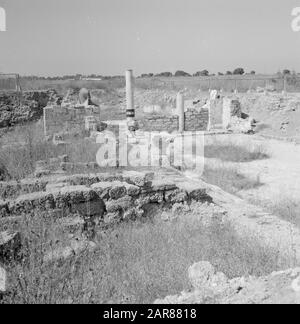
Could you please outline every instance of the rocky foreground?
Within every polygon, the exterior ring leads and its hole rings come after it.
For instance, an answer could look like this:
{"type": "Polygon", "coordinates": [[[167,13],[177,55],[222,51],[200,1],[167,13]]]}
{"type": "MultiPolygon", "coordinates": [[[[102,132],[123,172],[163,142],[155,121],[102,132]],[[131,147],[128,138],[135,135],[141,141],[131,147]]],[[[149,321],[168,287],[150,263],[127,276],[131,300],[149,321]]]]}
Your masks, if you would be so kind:
{"type": "Polygon", "coordinates": [[[292,269],[279,272],[275,272],[267,276],[259,278],[254,277],[229,279],[221,272],[217,272],[213,266],[207,262],[199,262],[190,267],[188,271],[189,279],[193,287],[193,291],[183,291],[180,295],[168,296],[164,299],[155,301],[156,304],[300,304],[300,268],[292,269]]]}

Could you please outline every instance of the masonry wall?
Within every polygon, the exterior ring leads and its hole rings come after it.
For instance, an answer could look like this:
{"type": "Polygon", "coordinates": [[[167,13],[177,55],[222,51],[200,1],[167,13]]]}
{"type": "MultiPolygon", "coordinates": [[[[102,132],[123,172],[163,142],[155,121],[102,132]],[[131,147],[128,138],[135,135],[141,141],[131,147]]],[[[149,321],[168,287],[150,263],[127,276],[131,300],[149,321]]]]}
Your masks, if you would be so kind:
{"type": "Polygon", "coordinates": [[[185,130],[188,131],[206,131],[208,127],[209,113],[208,109],[206,109],[202,108],[201,110],[189,109],[185,114],[185,130]]]}
{"type": "MultiPolygon", "coordinates": [[[[44,108],[44,130],[46,136],[52,136],[55,134],[65,132],[80,133],[84,133],[85,129],[85,120],[87,116],[93,116],[99,123],[101,120],[100,109],[97,107],[83,108],[85,107],[73,108],[57,106],[52,106],[44,108]]],[[[170,133],[178,131],[179,123],[178,116],[158,115],[153,115],[151,116],[143,116],[138,119],[139,129],[146,131],[166,131],[170,133]]],[[[185,131],[203,131],[207,130],[208,122],[208,109],[203,109],[199,110],[193,109],[189,109],[185,114],[185,131]]]]}
{"type": "Polygon", "coordinates": [[[44,107],[44,131],[46,136],[51,136],[57,133],[66,132],[76,132],[83,133],[85,130],[85,120],[87,116],[93,116],[100,123],[100,107],[83,108],[85,107],[73,108],[57,106],[53,106],[51,107],[44,107]]]}
{"type": "MultiPolygon", "coordinates": [[[[178,131],[179,124],[179,120],[178,116],[165,116],[157,115],[159,116],[144,117],[139,119],[138,121],[140,129],[146,131],[165,131],[169,132],[178,131]]],[[[209,113],[207,109],[195,110],[197,109],[189,109],[185,114],[185,131],[206,131],[208,126],[209,113]]]]}

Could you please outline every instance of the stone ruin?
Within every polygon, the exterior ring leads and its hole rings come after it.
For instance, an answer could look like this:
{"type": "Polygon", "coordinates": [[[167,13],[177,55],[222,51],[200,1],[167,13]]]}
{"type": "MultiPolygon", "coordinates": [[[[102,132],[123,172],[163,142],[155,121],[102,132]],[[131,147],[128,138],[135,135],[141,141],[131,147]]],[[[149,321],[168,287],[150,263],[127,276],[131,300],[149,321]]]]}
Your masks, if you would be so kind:
{"type": "MultiPolygon", "coordinates": [[[[224,97],[215,90],[210,92],[210,97],[206,104],[202,105],[200,100],[196,100],[184,102],[184,110],[183,117],[184,131],[203,132],[228,131],[246,133],[252,132],[254,128],[253,121],[250,117],[242,113],[240,102],[234,97],[224,97]]],[[[51,138],[58,136],[58,143],[60,135],[62,138],[64,134],[78,134],[83,137],[88,136],[92,132],[105,130],[110,122],[101,120],[101,107],[97,106],[90,101],[90,97],[86,96],[87,90],[84,88],[85,99],[83,98],[81,104],[72,104],[52,105],[44,108],[44,128],[45,136],[51,138]]],[[[166,131],[170,133],[179,132],[180,120],[180,116],[176,113],[167,115],[155,113],[155,106],[151,106],[145,115],[138,114],[135,120],[135,125],[134,130],[160,132],[166,131]]]]}
{"type": "Polygon", "coordinates": [[[112,228],[122,222],[148,217],[147,213],[149,209],[158,207],[170,209],[189,204],[193,201],[210,201],[205,189],[201,184],[192,184],[183,177],[175,174],[171,177],[160,175],[155,176],[153,172],[118,171],[105,173],[65,175],[27,179],[19,181],[0,182],[0,224],[7,231],[0,233],[0,295],[9,290],[9,283],[6,279],[9,275],[6,270],[12,261],[18,262],[26,257],[22,248],[22,234],[17,229],[25,216],[37,214],[41,217],[50,217],[58,221],[60,226],[69,231],[70,242],[66,248],[59,245],[44,254],[45,262],[59,261],[73,256],[87,250],[92,250],[96,247],[93,241],[96,232],[112,228]]]}

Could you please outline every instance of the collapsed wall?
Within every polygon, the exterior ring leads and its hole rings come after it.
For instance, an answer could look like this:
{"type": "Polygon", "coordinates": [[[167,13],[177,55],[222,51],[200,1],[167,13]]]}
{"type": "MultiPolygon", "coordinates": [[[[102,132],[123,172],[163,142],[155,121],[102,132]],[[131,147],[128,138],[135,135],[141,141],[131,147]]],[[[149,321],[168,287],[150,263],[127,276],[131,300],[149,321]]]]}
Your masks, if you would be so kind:
{"type": "Polygon", "coordinates": [[[37,120],[43,116],[43,108],[47,106],[50,103],[60,104],[62,99],[55,90],[46,90],[44,91],[31,91],[20,93],[16,92],[10,93],[6,92],[0,93],[0,128],[13,126],[27,122],[33,121],[37,120]]]}
{"type": "Polygon", "coordinates": [[[80,134],[83,134],[86,128],[86,117],[92,117],[99,123],[101,122],[100,117],[100,108],[95,106],[85,107],[64,107],[55,105],[57,106],[48,106],[44,108],[44,131],[46,136],[52,136],[58,133],[66,132],[76,132],[80,134]]]}
{"type": "Polygon", "coordinates": [[[183,179],[157,179],[152,172],[123,171],[112,174],[101,173],[93,174],[79,174],[70,176],[50,177],[46,177],[38,179],[26,179],[19,182],[0,182],[0,219],[8,219],[12,217],[25,215],[34,212],[52,212],[59,215],[63,215],[77,213],[84,217],[97,216],[103,221],[107,223],[140,217],[144,214],[145,208],[148,204],[156,204],[169,203],[171,204],[187,202],[193,200],[200,201],[209,199],[203,186],[199,185],[192,185],[183,179]]]}

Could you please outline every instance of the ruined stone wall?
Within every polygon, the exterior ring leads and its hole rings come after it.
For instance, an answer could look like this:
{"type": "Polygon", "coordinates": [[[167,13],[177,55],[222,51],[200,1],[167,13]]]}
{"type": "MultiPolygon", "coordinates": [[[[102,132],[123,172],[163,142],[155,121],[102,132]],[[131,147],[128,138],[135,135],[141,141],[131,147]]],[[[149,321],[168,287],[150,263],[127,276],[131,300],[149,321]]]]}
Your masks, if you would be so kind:
{"type": "Polygon", "coordinates": [[[188,131],[206,131],[208,126],[209,114],[209,113],[208,109],[201,108],[203,109],[200,110],[190,109],[189,108],[185,114],[185,130],[188,131]]]}
{"type": "Polygon", "coordinates": [[[47,106],[48,103],[60,104],[62,99],[56,92],[55,90],[48,90],[44,91],[30,91],[22,93],[12,92],[0,92],[0,128],[15,126],[15,125],[37,120],[42,117],[43,113],[43,108],[47,106]]]}
{"type": "Polygon", "coordinates": [[[49,106],[44,108],[44,130],[46,136],[51,136],[57,133],[66,132],[74,132],[83,133],[85,130],[85,125],[86,117],[93,116],[100,123],[100,107],[91,107],[87,108],[83,107],[73,108],[57,106],[49,106]]]}
{"type": "MultiPolygon", "coordinates": [[[[178,131],[179,123],[179,116],[168,116],[156,115],[158,116],[145,117],[138,120],[139,126],[141,130],[148,131],[164,131],[171,132],[178,131]]],[[[185,115],[185,131],[205,131],[207,130],[209,114],[207,109],[195,110],[197,109],[188,109],[185,115]]]]}

